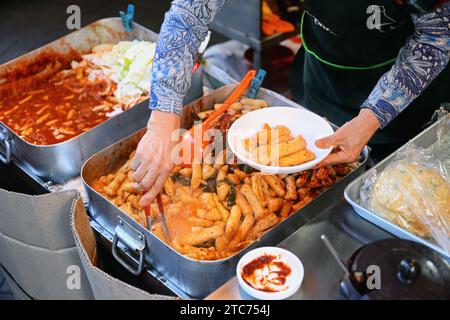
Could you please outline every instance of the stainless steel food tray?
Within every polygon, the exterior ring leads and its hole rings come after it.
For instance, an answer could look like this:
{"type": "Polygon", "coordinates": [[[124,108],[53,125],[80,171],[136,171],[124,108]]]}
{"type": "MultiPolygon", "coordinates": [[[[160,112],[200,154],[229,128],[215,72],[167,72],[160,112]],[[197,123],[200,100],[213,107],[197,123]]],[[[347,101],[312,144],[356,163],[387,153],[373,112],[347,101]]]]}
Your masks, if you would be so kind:
{"type": "MultiPolygon", "coordinates": [[[[58,144],[37,146],[29,143],[23,139],[7,126],[0,121],[0,160],[7,164],[11,159],[11,155],[20,160],[27,169],[40,178],[56,183],[63,183],[68,180],[79,175],[83,162],[96,152],[127,136],[145,126],[150,114],[148,107],[148,99],[124,112],[100,124],[88,131],[67,141],[58,144]]],[[[10,74],[15,72],[18,68],[31,67],[36,63],[37,57],[42,57],[49,53],[71,54],[75,51],[80,54],[89,53],[94,46],[103,43],[116,43],[120,41],[136,39],[140,40],[157,41],[157,34],[134,22],[132,31],[128,33],[123,29],[121,18],[106,18],[90,24],[83,28],[0,66],[0,83],[10,74]]],[[[199,97],[201,93],[193,97],[189,92],[190,102],[199,97]]]]}
{"type": "MultiPolygon", "coordinates": [[[[90,214],[94,221],[112,235],[112,248],[113,254],[131,273],[138,274],[142,271],[142,265],[146,264],[152,270],[156,269],[160,280],[180,297],[203,298],[216,289],[234,275],[236,265],[240,257],[248,251],[254,248],[265,245],[275,245],[284,239],[310,220],[321,213],[325,209],[342,198],[342,194],[346,185],[365,169],[368,152],[366,147],[363,152],[361,165],[354,171],[328,190],[324,192],[309,204],[276,226],[268,232],[258,241],[231,257],[217,261],[198,261],[190,259],[179,254],[112,204],[104,197],[90,187],[93,181],[97,178],[119,168],[128,158],[130,153],[134,150],[145,129],[143,129],[92,156],[84,165],[82,169],[82,178],[88,194],[90,214]],[[135,252],[134,262],[133,266],[124,261],[117,248],[119,244],[125,245],[129,252],[135,252]]],[[[217,90],[186,106],[183,111],[182,127],[190,128],[194,120],[193,116],[198,112],[212,108],[214,103],[224,102],[236,85],[228,85],[217,90]]],[[[301,108],[300,106],[281,96],[268,90],[260,89],[257,97],[267,100],[270,105],[281,105],[301,108]]]]}
{"type": "MultiPolygon", "coordinates": [[[[412,240],[423,244],[439,252],[450,259],[450,255],[437,245],[427,240],[417,236],[405,230],[375,213],[364,207],[360,203],[360,190],[365,180],[370,174],[382,172],[387,166],[396,160],[397,154],[403,150],[407,146],[405,145],[381,162],[351,182],[346,188],[344,194],[345,198],[352,206],[358,215],[383,229],[400,238],[412,240]]],[[[445,126],[446,130],[446,135],[450,134],[450,115],[447,115],[445,118],[431,126],[410,141],[420,147],[426,148],[433,144],[437,140],[438,134],[445,126]]]]}

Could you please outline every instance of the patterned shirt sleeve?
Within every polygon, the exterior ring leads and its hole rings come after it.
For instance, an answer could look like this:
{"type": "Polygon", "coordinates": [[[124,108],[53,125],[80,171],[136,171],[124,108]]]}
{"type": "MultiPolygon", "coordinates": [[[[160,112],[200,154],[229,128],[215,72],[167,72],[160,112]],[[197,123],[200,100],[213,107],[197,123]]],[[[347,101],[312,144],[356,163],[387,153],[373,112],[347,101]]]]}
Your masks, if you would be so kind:
{"type": "Polygon", "coordinates": [[[415,31],[408,39],[404,47],[400,51],[395,64],[387,73],[383,75],[366,101],[362,104],[362,108],[369,108],[375,113],[383,128],[423,92],[441,71],[445,69],[450,59],[450,3],[448,2],[441,7],[431,12],[415,17],[415,31]]]}
{"type": "Polygon", "coordinates": [[[150,109],[179,114],[182,112],[183,100],[191,84],[191,71],[198,53],[199,46],[206,36],[208,30],[208,26],[222,6],[225,0],[173,0],[170,10],[166,13],[164,22],[161,29],[157,43],[156,50],[151,72],[152,78],[151,82],[150,103],[150,109]]]}

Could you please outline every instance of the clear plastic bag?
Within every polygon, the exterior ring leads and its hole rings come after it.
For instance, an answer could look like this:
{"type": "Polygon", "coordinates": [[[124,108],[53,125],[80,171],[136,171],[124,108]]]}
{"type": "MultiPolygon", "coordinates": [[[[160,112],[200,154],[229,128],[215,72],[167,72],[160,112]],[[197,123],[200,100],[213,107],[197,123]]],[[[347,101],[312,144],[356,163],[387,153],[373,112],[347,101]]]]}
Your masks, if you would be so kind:
{"type": "Polygon", "coordinates": [[[360,191],[361,204],[373,212],[394,223],[411,233],[435,243],[448,253],[450,253],[450,165],[450,115],[441,121],[437,133],[437,139],[430,147],[422,148],[411,142],[397,154],[395,160],[378,173],[374,171],[367,176],[360,191]]]}

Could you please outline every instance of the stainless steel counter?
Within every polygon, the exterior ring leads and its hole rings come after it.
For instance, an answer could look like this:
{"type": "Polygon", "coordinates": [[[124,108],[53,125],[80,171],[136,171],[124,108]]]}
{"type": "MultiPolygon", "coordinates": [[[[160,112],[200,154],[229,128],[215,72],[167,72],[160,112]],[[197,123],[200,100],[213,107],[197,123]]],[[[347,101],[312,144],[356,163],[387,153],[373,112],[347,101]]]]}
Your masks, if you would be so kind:
{"type": "MultiPolygon", "coordinates": [[[[302,299],[343,299],[339,289],[339,283],[342,277],[343,273],[319,237],[325,233],[343,259],[348,259],[358,248],[367,243],[377,240],[392,237],[392,235],[357,216],[350,205],[342,198],[341,200],[305,225],[278,245],[292,252],[302,261],[305,271],[304,281],[299,291],[290,298],[295,300],[302,299]]],[[[240,288],[236,276],[206,298],[207,299],[221,299],[226,300],[253,299],[240,288]]]]}

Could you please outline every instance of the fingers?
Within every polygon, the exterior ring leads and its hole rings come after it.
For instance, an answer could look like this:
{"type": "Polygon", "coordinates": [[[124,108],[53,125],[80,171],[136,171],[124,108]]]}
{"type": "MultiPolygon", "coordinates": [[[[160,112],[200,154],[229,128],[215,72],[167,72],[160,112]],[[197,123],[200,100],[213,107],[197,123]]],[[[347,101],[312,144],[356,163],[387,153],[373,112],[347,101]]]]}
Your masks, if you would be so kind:
{"type": "Polygon", "coordinates": [[[339,145],[344,143],[351,132],[350,127],[350,122],[347,122],[335,132],[331,135],[317,140],[315,143],[318,148],[324,149],[338,146],[339,145]]]}
{"type": "Polygon", "coordinates": [[[344,152],[340,151],[339,152],[333,153],[332,153],[323,160],[320,164],[320,166],[326,166],[339,164],[343,163],[347,163],[346,155],[344,152]]]}
{"type": "Polygon", "coordinates": [[[155,179],[155,175],[151,169],[159,166],[162,158],[161,151],[154,148],[152,142],[149,137],[146,133],[140,141],[134,157],[131,164],[131,169],[135,172],[133,177],[136,183],[134,187],[138,190],[148,190],[146,189],[152,185],[147,181],[150,180],[153,173],[153,180],[155,179]],[[148,179],[145,182],[144,179],[148,179]]]}
{"type": "Polygon", "coordinates": [[[156,178],[152,186],[151,187],[141,199],[140,204],[145,207],[149,206],[157,195],[162,189],[169,176],[170,172],[165,172],[160,174],[159,174],[156,178]]]}
{"type": "Polygon", "coordinates": [[[317,140],[315,143],[318,148],[325,149],[333,147],[336,145],[336,134],[334,134],[317,140]]]}
{"type": "MultiPolygon", "coordinates": [[[[142,158],[139,151],[140,150],[137,150],[135,156],[134,156],[130,166],[132,170],[136,172],[142,161],[142,158]]],[[[139,149],[139,147],[137,148],[139,149]]]]}
{"type": "Polygon", "coordinates": [[[152,164],[150,159],[146,161],[140,163],[138,167],[133,176],[136,183],[136,187],[137,187],[148,173],[148,171],[152,164]]]}
{"type": "Polygon", "coordinates": [[[313,168],[320,168],[320,167],[333,165],[350,163],[354,162],[358,160],[359,153],[351,151],[347,151],[339,150],[340,151],[333,152],[329,155],[317,165],[313,168]]]}
{"type": "MultiPolygon", "coordinates": [[[[161,171],[161,168],[162,164],[160,160],[156,160],[154,161],[150,161],[148,165],[144,166],[146,167],[142,169],[142,172],[146,172],[144,176],[140,181],[136,181],[136,189],[141,191],[145,191],[149,189],[154,183],[156,179],[161,171]]],[[[142,165],[141,165],[138,170],[139,170],[145,165],[142,165]]]]}
{"type": "Polygon", "coordinates": [[[136,153],[131,163],[131,169],[135,172],[134,174],[134,178],[135,182],[139,183],[144,177],[147,173],[151,160],[150,156],[149,158],[145,156],[151,153],[144,147],[148,144],[147,143],[146,135],[144,135],[144,136],[139,143],[138,147],[137,148],[136,153]]]}
{"type": "Polygon", "coordinates": [[[136,172],[139,167],[145,160],[145,156],[146,152],[145,151],[145,146],[150,142],[148,141],[147,140],[147,132],[141,139],[136,150],[136,152],[135,156],[134,156],[130,166],[132,170],[136,172]]]}

